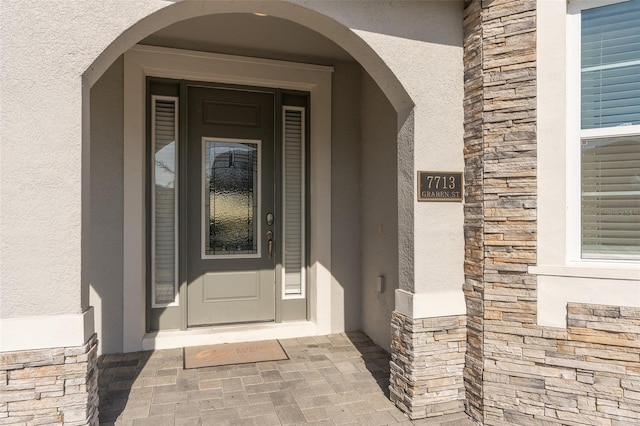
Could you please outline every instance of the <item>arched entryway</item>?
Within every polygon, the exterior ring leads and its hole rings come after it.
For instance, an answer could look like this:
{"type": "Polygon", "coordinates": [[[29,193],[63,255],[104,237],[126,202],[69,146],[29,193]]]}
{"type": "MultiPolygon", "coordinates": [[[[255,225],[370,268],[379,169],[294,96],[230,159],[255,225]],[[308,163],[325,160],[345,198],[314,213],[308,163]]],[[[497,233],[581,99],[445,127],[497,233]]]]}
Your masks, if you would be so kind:
{"type": "MultiPolygon", "coordinates": [[[[186,1],[155,12],[124,32],[99,56],[84,77],[91,86],[92,207],[92,233],[92,303],[96,308],[96,322],[103,353],[188,345],[217,341],[252,340],[268,337],[291,337],[362,329],[383,346],[389,349],[391,312],[395,309],[394,292],[399,286],[398,253],[397,139],[412,103],[396,77],[369,45],[344,25],[316,11],[290,4],[269,1],[258,10],[249,2],[192,4],[186,1]],[[185,281],[179,278],[186,253],[179,240],[189,221],[174,219],[176,297],[169,303],[156,303],[154,275],[154,192],[150,183],[154,167],[150,152],[154,101],[180,98],[180,91],[189,84],[272,92],[275,98],[295,92],[307,97],[308,140],[304,228],[306,261],[304,295],[293,302],[284,297],[281,283],[275,279],[274,312],[269,318],[243,316],[222,328],[216,326],[226,321],[213,320],[190,323],[185,281]],[[150,81],[175,86],[167,92],[148,93],[150,81]],[[110,230],[119,227],[124,230],[121,235],[110,230]],[[299,306],[289,312],[286,304],[299,306]],[[117,281],[122,270],[122,285],[117,281]]],[[[176,218],[188,210],[176,196],[176,218]]],[[[174,103],[176,117],[186,117],[179,100],[174,103]]],[[[274,272],[278,276],[282,254],[275,253],[274,272]]],[[[273,198],[283,203],[286,197],[277,190],[273,198]]],[[[408,143],[413,136],[410,130],[401,136],[408,143]]],[[[261,256],[270,250],[264,245],[261,256]]],[[[275,176],[286,174],[277,169],[275,176]]],[[[266,244],[266,232],[260,244],[266,244]]],[[[182,161],[176,154],[176,165],[182,161]]]]}

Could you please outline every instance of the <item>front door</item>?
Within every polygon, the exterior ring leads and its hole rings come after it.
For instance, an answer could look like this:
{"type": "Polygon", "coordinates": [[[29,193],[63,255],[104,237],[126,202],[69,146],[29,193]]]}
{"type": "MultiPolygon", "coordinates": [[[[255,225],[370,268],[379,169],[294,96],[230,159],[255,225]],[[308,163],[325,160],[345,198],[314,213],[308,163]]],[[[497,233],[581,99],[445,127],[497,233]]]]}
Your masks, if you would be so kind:
{"type": "Polygon", "coordinates": [[[273,321],[275,317],[275,275],[274,144],[274,93],[187,85],[187,148],[186,195],[187,201],[186,222],[187,310],[187,326],[245,322],[273,321]]]}

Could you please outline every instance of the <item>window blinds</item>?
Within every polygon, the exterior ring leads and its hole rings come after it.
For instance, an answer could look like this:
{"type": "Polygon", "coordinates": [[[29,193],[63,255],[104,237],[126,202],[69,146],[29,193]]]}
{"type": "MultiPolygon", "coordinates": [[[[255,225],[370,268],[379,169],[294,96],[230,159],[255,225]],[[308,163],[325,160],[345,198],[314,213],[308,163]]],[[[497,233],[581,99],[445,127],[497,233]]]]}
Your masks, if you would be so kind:
{"type": "Polygon", "coordinates": [[[628,256],[640,254],[640,136],[582,140],[582,246],[583,256],[590,257],[603,254],[628,256]]]}
{"type": "Polygon", "coordinates": [[[640,0],[633,0],[584,10],[581,15],[581,130],[599,129],[600,138],[583,137],[581,143],[581,167],[582,255],[586,258],[640,258],[640,138],[630,126],[640,126],[640,0]]]}
{"type": "Polygon", "coordinates": [[[640,124],[640,49],[640,0],[634,0],[626,2],[586,10],[582,11],[581,64],[581,85],[582,89],[581,110],[582,129],[588,129],[640,124]]]}
{"type": "Polygon", "coordinates": [[[153,306],[163,306],[176,302],[176,251],[176,225],[176,169],[177,113],[177,98],[153,97],[152,102],[153,121],[152,125],[153,163],[153,280],[153,306]]]}
{"type": "Polygon", "coordinates": [[[304,160],[305,156],[304,149],[305,142],[304,109],[293,107],[284,107],[283,156],[284,221],[283,225],[284,237],[283,280],[284,296],[304,296],[305,268],[304,250],[305,244],[304,213],[304,204],[305,200],[304,191],[304,160]]]}

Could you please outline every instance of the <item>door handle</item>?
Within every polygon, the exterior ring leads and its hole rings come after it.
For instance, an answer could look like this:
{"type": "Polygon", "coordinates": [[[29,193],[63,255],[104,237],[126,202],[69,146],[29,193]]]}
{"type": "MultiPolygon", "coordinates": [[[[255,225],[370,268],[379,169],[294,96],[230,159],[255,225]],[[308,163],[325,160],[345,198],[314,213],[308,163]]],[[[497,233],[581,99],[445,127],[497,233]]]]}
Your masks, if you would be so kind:
{"type": "Polygon", "coordinates": [[[273,231],[269,230],[267,233],[268,254],[268,258],[271,259],[272,259],[273,255],[273,231]]]}

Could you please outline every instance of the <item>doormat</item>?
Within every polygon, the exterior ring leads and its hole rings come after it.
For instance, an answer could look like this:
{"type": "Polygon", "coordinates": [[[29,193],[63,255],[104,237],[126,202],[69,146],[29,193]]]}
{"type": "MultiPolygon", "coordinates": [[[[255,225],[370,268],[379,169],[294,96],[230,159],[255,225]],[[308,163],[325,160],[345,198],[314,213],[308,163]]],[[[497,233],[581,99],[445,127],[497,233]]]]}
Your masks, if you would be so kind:
{"type": "Polygon", "coordinates": [[[285,351],[277,340],[210,345],[206,346],[188,347],[184,347],[184,368],[189,369],[206,367],[250,363],[269,361],[285,360],[289,359],[285,351]]]}

